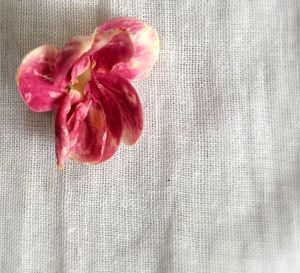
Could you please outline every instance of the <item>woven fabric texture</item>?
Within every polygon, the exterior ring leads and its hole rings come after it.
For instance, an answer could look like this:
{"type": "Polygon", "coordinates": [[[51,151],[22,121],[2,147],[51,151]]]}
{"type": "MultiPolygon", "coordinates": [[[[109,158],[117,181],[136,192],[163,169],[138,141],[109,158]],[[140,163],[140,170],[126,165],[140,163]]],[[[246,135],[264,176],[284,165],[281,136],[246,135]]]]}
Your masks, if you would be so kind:
{"type": "Polygon", "coordinates": [[[0,273],[258,273],[300,273],[300,122],[299,49],[299,1],[287,0],[126,0],[122,1],[88,0],[0,0],[0,7],[0,118],[0,273]],[[53,44],[59,47],[71,36],[91,34],[97,24],[116,16],[133,16],[153,25],[161,37],[161,51],[159,60],[149,79],[134,84],[143,103],[145,126],[140,142],[132,147],[121,146],[116,156],[102,165],[81,165],[70,160],[63,171],[56,170],[54,143],[54,121],[51,113],[32,113],[22,102],[15,84],[15,70],[27,52],[43,44],[53,44]]]}

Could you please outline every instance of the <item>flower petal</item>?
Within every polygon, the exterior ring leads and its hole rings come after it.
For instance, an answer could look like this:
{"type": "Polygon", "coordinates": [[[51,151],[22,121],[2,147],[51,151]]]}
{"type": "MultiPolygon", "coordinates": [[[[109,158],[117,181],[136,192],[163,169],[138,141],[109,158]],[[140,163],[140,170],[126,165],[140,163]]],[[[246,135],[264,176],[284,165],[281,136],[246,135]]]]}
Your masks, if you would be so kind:
{"type": "Polygon", "coordinates": [[[78,82],[78,76],[82,75],[85,71],[89,69],[90,65],[90,60],[89,56],[85,56],[76,61],[72,69],[71,74],[71,83],[73,84],[78,82]]]}
{"type": "Polygon", "coordinates": [[[70,38],[68,42],[64,46],[61,50],[59,55],[58,55],[53,74],[54,74],[54,81],[60,84],[64,87],[71,81],[74,82],[77,76],[84,72],[85,70],[89,68],[90,63],[89,56],[95,53],[99,50],[104,47],[117,35],[125,32],[121,30],[110,30],[105,32],[100,33],[96,31],[90,36],[77,36],[70,38]],[[71,75],[69,74],[71,71],[71,75]]]}
{"type": "Polygon", "coordinates": [[[143,22],[132,18],[124,17],[113,19],[108,21],[98,27],[97,31],[101,33],[109,30],[116,29],[126,30],[130,35],[134,48],[134,54],[132,58],[127,62],[121,63],[114,67],[113,71],[120,73],[122,75],[129,80],[137,80],[146,78],[149,75],[150,71],[158,58],[159,52],[159,38],[156,31],[151,27],[143,22]]]}
{"type": "Polygon", "coordinates": [[[129,61],[133,55],[134,51],[133,45],[128,32],[122,31],[114,36],[107,44],[107,45],[102,48],[94,53],[92,57],[95,65],[93,69],[94,71],[102,73],[111,70],[116,64],[129,61]]]}
{"type": "MultiPolygon", "coordinates": [[[[56,82],[61,84],[65,87],[68,82],[64,82],[67,75],[69,71],[74,64],[83,54],[87,52],[92,48],[94,41],[94,35],[89,36],[77,36],[70,38],[68,42],[64,46],[61,50],[57,58],[53,75],[56,82]]],[[[76,78],[73,73],[72,77],[76,78]]]]}
{"type": "Polygon", "coordinates": [[[102,93],[109,93],[114,96],[115,100],[118,102],[120,109],[123,122],[123,127],[122,142],[128,145],[134,144],[139,138],[141,134],[143,127],[143,118],[142,107],[138,95],[133,87],[127,80],[116,73],[110,72],[112,73],[95,74],[93,75],[96,81],[97,85],[99,89],[102,93]]]}
{"type": "Polygon", "coordinates": [[[55,124],[56,150],[57,164],[59,168],[62,168],[66,159],[68,158],[73,146],[79,134],[80,130],[80,126],[83,120],[86,116],[88,110],[90,106],[90,101],[82,102],[81,94],[75,90],[71,90],[65,97],[57,111],[56,115],[55,124]]]}
{"type": "Polygon", "coordinates": [[[57,112],[56,119],[56,146],[57,164],[61,169],[65,161],[68,157],[86,163],[100,163],[110,158],[117,150],[120,143],[122,132],[122,118],[117,103],[112,99],[101,94],[95,84],[88,83],[85,92],[85,96],[82,98],[80,93],[72,89],[64,100],[57,112]],[[94,93],[98,97],[93,97],[94,93]]]}
{"type": "Polygon", "coordinates": [[[64,92],[63,90],[53,82],[53,68],[59,51],[56,47],[49,45],[44,45],[37,48],[30,52],[23,60],[17,72],[16,79],[21,96],[28,107],[35,112],[44,112],[53,110],[54,105],[64,92]]]}
{"type": "Polygon", "coordinates": [[[98,163],[105,161],[115,154],[119,146],[122,134],[122,117],[118,105],[113,96],[103,93],[97,88],[96,84],[91,81],[85,89],[86,94],[91,94],[93,102],[85,122],[84,128],[81,132],[80,140],[74,150],[72,158],[83,162],[98,163]]]}
{"type": "Polygon", "coordinates": [[[86,119],[82,124],[78,138],[72,150],[70,157],[75,160],[85,163],[97,163],[99,162],[104,149],[104,144],[106,140],[107,136],[107,129],[105,119],[105,115],[102,108],[100,104],[95,104],[93,103],[90,108],[88,115],[86,119]]]}

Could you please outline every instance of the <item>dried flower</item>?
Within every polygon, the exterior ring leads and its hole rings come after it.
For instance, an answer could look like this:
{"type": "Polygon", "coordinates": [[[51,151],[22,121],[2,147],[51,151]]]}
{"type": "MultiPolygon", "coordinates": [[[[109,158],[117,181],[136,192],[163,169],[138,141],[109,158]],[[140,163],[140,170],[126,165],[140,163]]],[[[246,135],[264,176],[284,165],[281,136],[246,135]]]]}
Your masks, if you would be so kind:
{"type": "Polygon", "coordinates": [[[158,57],[159,51],[159,39],[155,30],[141,21],[130,18],[115,18],[97,27],[92,36],[79,36],[73,37],[60,49],[50,45],[44,45],[33,50],[24,58],[18,70],[16,78],[19,91],[27,106],[32,110],[36,112],[54,111],[56,115],[55,126],[57,165],[62,168],[66,159],[70,158],[87,163],[100,163],[110,158],[118,149],[120,142],[130,145],[134,144],[140,136],[143,126],[143,117],[141,104],[138,96],[130,81],[147,78],[158,57]]]}

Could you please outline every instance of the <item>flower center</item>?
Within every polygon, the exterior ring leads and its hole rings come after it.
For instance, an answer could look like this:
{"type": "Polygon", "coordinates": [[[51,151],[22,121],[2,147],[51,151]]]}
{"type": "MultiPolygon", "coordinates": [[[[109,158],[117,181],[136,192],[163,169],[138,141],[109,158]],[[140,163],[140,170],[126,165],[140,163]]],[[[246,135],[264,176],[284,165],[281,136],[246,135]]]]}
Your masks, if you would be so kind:
{"type": "Polygon", "coordinates": [[[74,89],[78,91],[82,96],[83,94],[83,92],[86,85],[91,79],[92,77],[91,68],[88,68],[85,72],[79,75],[76,80],[77,82],[70,86],[71,89],[74,89]]]}

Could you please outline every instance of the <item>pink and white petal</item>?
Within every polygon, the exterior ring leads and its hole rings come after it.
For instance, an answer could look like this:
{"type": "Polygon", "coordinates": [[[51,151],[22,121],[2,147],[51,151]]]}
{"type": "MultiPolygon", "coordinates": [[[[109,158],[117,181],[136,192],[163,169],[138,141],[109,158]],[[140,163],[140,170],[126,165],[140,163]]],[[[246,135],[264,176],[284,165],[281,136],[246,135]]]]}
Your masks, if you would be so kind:
{"type": "Polygon", "coordinates": [[[100,163],[108,159],[115,154],[119,146],[119,139],[110,131],[108,126],[106,122],[106,116],[103,109],[101,104],[94,102],[91,106],[87,117],[81,128],[81,132],[78,138],[76,143],[73,148],[70,156],[72,159],[80,161],[84,163],[91,163],[93,164],[100,163]]]}
{"type": "Polygon", "coordinates": [[[122,31],[114,36],[105,46],[93,54],[92,58],[95,64],[93,70],[99,73],[110,71],[114,66],[120,63],[129,61],[133,55],[134,51],[133,45],[128,32],[124,32],[122,31]]]}
{"type": "Polygon", "coordinates": [[[80,93],[72,89],[65,97],[61,103],[56,113],[55,126],[56,154],[57,160],[57,164],[59,168],[63,168],[64,162],[68,158],[72,148],[74,142],[74,137],[78,137],[76,136],[75,129],[78,135],[79,131],[80,124],[86,116],[88,111],[89,106],[89,102],[81,102],[82,98],[80,93]]]}
{"type": "Polygon", "coordinates": [[[81,131],[80,141],[78,141],[72,154],[72,158],[83,162],[94,163],[99,163],[105,161],[115,154],[119,146],[122,134],[122,120],[120,111],[117,102],[108,94],[102,94],[94,83],[90,82],[86,88],[85,93],[89,93],[93,102],[90,109],[83,128],[81,131]]]}
{"type": "Polygon", "coordinates": [[[75,160],[85,163],[98,163],[100,160],[103,153],[104,148],[104,144],[106,140],[107,130],[105,119],[105,115],[102,108],[99,104],[92,103],[87,117],[85,121],[83,122],[80,135],[78,137],[77,142],[73,147],[70,157],[75,160]]]}
{"type": "Polygon", "coordinates": [[[77,76],[83,73],[87,68],[88,70],[90,64],[89,56],[93,54],[99,50],[104,47],[117,35],[125,32],[120,30],[111,30],[103,33],[99,33],[96,31],[90,36],[76,36],[71,38],[64,46],[61,50],[56,62],[54,72],[54,80],[59,83],[64,87],[71,81],[74,82],[77,76]]]}
{"type": "Polygon", "coordinates": [[[159,52],[159,38],[157,33],[152,27],[148,25],[143,22],[133,18],[127,17],[122,17],[120,18],[112,19],[99,26],[96,31],[101,33],[109,30],[116,29],[124,30],[129,32],[134,48],[134,53],[132,57],[129,61],[121,63],[115,66],[113,70],[114,71],[119,73],[129,80],[137,80],[146,78],[150,73],[151,70],[158,58],[159,52]]]}
{"type": "Polygon", "coordinates": [[[41,112],[52,111],[58,99],[66,92],[54,83],[53,78],[53,70],[56,59],[59,53],[59,49],[50,45],[44,45],[35,49],[25,56],[17,72],[16,80],[20,94],[27,106],[32,110],[36,112],[41,112]]]}
{"type": "Polygon", "coordinates": [[[99,50],[106,46],[114,37],[122,33],[126,33],[126,31],[124,30],[116,29],[108,30],[104,32],[99,32],[97,28],[96,28],[93,34],[93,36],[94,38],[92,47],[87,54],[89,55],[93,55],[95,53],[99,50]]]}
{"type": "Polygon", "coordinates": [[[102,158],[102,161],[106,160],[112,156],[116,152],[121,141],[122,136],[123,132],[123,123],[121,114],[121,110],[116,99],[114,97],[110,92],[106,92],[106,90],[100,89],[98,87],[92,80],[90,84],[92,91],[91,93],[96,101],[99,101],[101,104],[106,117],[106,123],[108,131],[106,143],[104,151],[102,158]]]}
{"type": "Polygon", "coordinates": [[[99,93],[97,86],[89,83],[86,88],[85,92],[86,96],[82,97],[79,92],[73,90],[66,96],[57,112],[56,119],[56,147],[57,163],[59,168],[63,167],[65,161],[68,157],[86,163],[100,163],[110,158],[118,149],[122,133],[122,120],[117,103],[107,100],[110,98],[101,97],[102,103],[91,93],[99,93]]]}
{"type": "Polygon", "coordinates": [[[114,97],[118,104],[120,109],[123,123],[122,142],[128,145],[133,145],[139,138],[141,134],[143,127],[143,116],[142,107],[138,95],[133,87],[127,80],[116,73],[112,73],[98,74],[94,74],[94,78],[101,93],[110,93],[114,97]]]}
{"type": "MultiPolygon", "coordinates": [[[[56,82],[62,84],[64,87],[66,84],[65,79],[68,73],[72,67],[78,59],[91,49],[94,43],[94,35],[89,36],[77,36],[70,38],[68,42],[64,46],[61,50],[57,58],[53,75],[56,82]]],[[[73,73],[72,77],[76,78],[73,73]]]]}
{"type": "Polygon", "coordinates": [[[87,70],[89,69],[90,65],[90,57],[88,56],[83,56],[83,57],[79,59],[74,63],[71,73],[71,83],[73,84],[77,82],[77,78],[87,70]]]}

